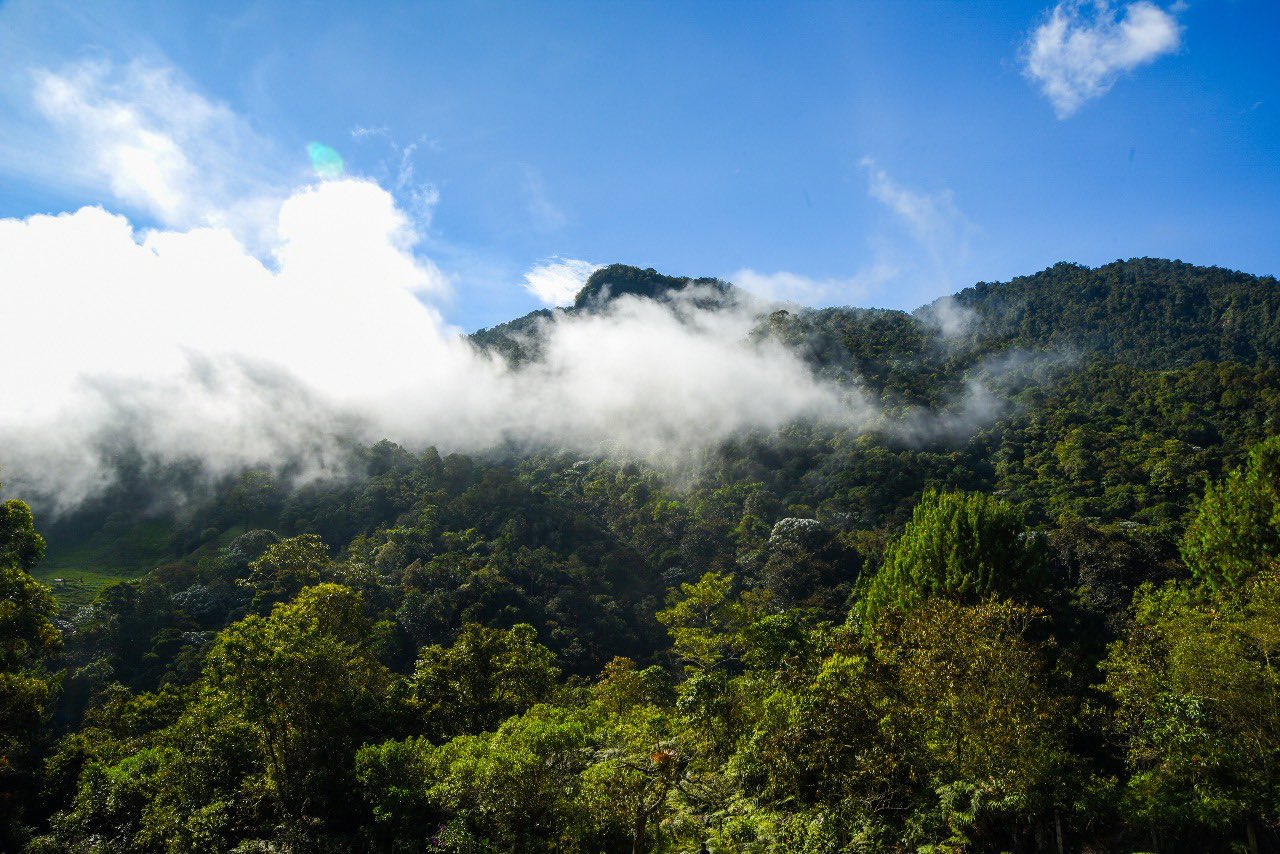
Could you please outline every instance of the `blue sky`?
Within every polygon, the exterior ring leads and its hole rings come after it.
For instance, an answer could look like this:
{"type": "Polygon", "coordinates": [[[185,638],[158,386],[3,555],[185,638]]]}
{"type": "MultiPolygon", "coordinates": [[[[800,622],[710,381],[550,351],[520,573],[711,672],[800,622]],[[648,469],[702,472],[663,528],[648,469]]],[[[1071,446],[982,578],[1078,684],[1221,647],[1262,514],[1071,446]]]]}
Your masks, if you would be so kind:
{"type": "Polygon", "coordinates": [[[441,276],[435,304],[447,320],[469,330],[511,318],[542,305],[525,276],[541,267],[551,286],[617,260],[676,274],[725,276],[772,295],[813,303],[910,308],[979,280],[1002,280],[1067,259],[1093,265],[1144,254],[1280,274],[1280,5],[1268,0],[1199,0],[1187,3],[891,2],[844,4],[720,3],[4,3],[0,14],[0,217],[18,218],[100,204],[143,226],[184,229],[213,221],[232,224],[252,246],[256,200],[314,181],[307,145],[318,142],[338,152],[348,175],[374,180],[393,194],[421,237],[415,249],[441,276]],[[117,173],[100,158],[103,129],[143,136],[115,151],[181,163],[173,186],[117,173]],[[121,130],[114,113],[136,104],[148,120],[121,130]]]}

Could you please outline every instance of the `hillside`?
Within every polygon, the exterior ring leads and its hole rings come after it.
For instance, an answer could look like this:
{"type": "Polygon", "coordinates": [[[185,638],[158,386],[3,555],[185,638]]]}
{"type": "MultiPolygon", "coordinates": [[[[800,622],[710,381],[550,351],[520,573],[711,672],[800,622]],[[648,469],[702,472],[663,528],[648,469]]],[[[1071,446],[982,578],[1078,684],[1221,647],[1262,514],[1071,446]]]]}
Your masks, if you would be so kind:
{"type": "Polygon", "coordinates": [[[1175,367],[1202,360],[1229,361],[1275,367],[1280,348],[1280,300],[1276,279],[1173,261],[1145,258],[1111,263],[1095,269],[1073,264],[1059,264],[1035,275],[1017,278],[1007,283],[980,283],[955,295],[955,304],[975,311],[981,321],[974,334],[1015,346],[1074,348],[1143,368],[1175,367]]]}
{"type": "MultiPolygon", "coordinates": [[[[1006,283],[981,283],[915,313],[837,307],[762,311],[750,336],[782,343],[839,388],[862,389],[878,419],[867,429],[801,420],[773,432],[750,432],[705,451],[694,468],[674,472],[623,458],[520,445],[479,455],[403,448],[386,441],[352,450],[356,477],[295,482],[285,472],[249,471],[218,479],[207,495],[157,514],[157,496],[192,473],[134,471],[98,502],[57,520],[36,519],[54,559],[41,576],[115,572],[138,579],[104,588],[89,607],[65,607],[57,619],[66,646],[47,794],[30,808],[45,848],[84,851],[89,839],[147,851],[174,837],[180,848],[229,850],[272,838],[304,851],[367,845],[397,851],[438,833],[446,850],[626,850],[636,835],[680,851],[710,826],[723,850],[899,850],[961,839],[955,850],[1045,850],[1062,833],[1094,850],[1132,850],[1159,828],[1161,850],[1226,850],[1248,821],[1265,844],[1273,844],[1268,771],[1280,754],[1274,712],[1248,705],[1256,696],[1275,697],[1270,657],[1276,600],[1266,562],[1280,558],[1274,441],[1202,506],[1206,486],[1245,463],[1251,449],[1280,433],[1280,289],[1274,279],[1150,258],[1096,268],[1062,264],[1006,283]],[[1185,803],[1198,763],[1213,763],[1213,796],[1185,803]],[[1189,660],[1217,655],[1212,673],[1179,670],[1189,660]],[[1149,750],[1168,750],[1174,763],[1152,767],[1149,750]]],[[[622,294],[662,301],[691,282],[621,265],[600,269],[565,313],[600,312],[622,294]]],[[[470,337],[518,365],[537,358],[540,311],[470,337]]],[[[712,311],[733,286],[700,278],[712,311]]],[[[64,606],[79,606],[94,591],[77,588],[64,606]]]]}
{"type": "MultiPolygon", "coordinates": [[[[1077,352],[1145,368],[1174,367],[1207,360],[1274,366],[1280,349],[1280,299],[1276,278],[1145,257],[1091,268],[1066,262],[1006,283],[980,283],[909,313],[878,309],[834,308],[793,310],[773,328],[790,343],[807,348],[816,366],[853,365],[864,375],[882,373],[885,362],[925,357],[942,332],[933,319],[941,305],[955,306],[958,328],[946,337],[985,352],[1013,347],[1077,352]]],[[[471,335],[479,346],[505,349],[534,333],[537,322],[557,314],[597,310],[623,294],[661,300],[691,284],[732,296],[734,287],[712,278],[687,279],[616,264],[594,272],[570,308],[539,311],[471,335]]]]}

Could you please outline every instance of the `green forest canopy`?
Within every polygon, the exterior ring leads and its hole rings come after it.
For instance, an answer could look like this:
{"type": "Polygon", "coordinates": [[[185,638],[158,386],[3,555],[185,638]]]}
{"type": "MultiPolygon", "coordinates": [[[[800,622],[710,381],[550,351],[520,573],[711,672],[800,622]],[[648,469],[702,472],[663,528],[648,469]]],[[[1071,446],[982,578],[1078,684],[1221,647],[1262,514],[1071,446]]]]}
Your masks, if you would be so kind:
{"type": "MultiPolygon", "coordinates": [[[[5,851],[692,851],[705,840],[713,851],[1273,850],[1280,846],[1279,581],[1277,517],[1280,297],[1274,279],[1141,258],[1092,269],[1066,263],[1018,280],[962,290],[948,309],[965,322],[940,329],[935,310],[785,309],[762,316],[755,332],[792,346],[831,382],[862,382],[893,418],[923,406],[955,415],[965,384],[980,379],[1004,405],[983,418],[908,440],[900,429],[859,434],[806,423],[725,443],[679,486],[645,466],[547,450],[474,456],[409,451],[388,442],[353,448],[364,477],[295,485],[278,471],[243,471],[179,513],[142,513],[185,473],[122,468],[113,492],[65,519],[37,519],[17,500],[0,514],[0,814],[5,851]],[[59,610],[44,586],[38,520],[56,566],[70,554],[107,571],[147,564],[147,572],[59,610]]],[[[618,265],[597,272],[571,311],[595,311],[621,294],[657,299],[689,281],[618,265]]],[[[528,337],[542,313],[472,337],[517,362],[537,351],[528,337]]]]}

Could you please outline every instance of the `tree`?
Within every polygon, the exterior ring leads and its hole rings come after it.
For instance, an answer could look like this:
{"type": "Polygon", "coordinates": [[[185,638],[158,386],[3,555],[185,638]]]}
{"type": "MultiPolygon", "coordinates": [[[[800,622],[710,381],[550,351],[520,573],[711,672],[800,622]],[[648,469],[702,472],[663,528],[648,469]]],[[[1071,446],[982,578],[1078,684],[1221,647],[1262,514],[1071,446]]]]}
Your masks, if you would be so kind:
{"type": "Polygon", "coordinates": [[[847,602],[850,583],[856,578],[859,563],[856,553],[848,549],[829,531],[816,520],[800,518],[782,518],[774,525],[767,543],[768,557],[761,571],[763,586],[774,594],[776,603],[792,607],[799,605],[816,605],[832,613],[847,602]]]}
{"type": "Polygon", "coordinates": [[[1036,609],[1006,601],[964,605],[934,597],[908,613],[888,612],[869,638],[847,626],[830,632],[816,644],[804,678],[752,674],[756,697],[744,737],[726,766],[729,773],[760,811],[752,819],[756,834],[769,837],[774,850],[1001,850],[1011,836],[1024,838],[1034,821],[1051,813],[1055,788],[1067,761],[1064,708],[1050,680],[1052,646],[1036,638],[1044,618],[1036,609]]]}
{"type": "Polygon", "coordinates": [[[19,820],[32,794],[32,777],[48,719],[48,708],[59,681],[43,667],[43,658],[61,649],[62,635],[52,622],[57,610],[51,593],[27,572],[44,555],[44,541],[36,531],[30,508],[23,502],[12,500],[0,505],[0,848],[16,844],[19,820]]]}
{"type": "Polygon", "coordinates": [[[915,771],[928,773],[930,794],[937,800],[924,805],[921,823],[926,829],[931,821],[945,829],[947,843],[960,846],[1000,843],[1051,810],[1053,792],[1067,765],[1065,707],[1050,680],[1052,643],[1035,637],[1043,633],[1044,613],[1012,601],[990,601],[968,606],[935,597],[897,621],[879,627],[875,641],[875,657],[895,674],[896,711],[902,728],[920,748],[915,771]]]}
{"type": "Polygon", "coordinates": [[[245,532],[249,532],[252,520],[262,518],[277,510],[281,502],[281,490],[274,477],[270,472],[259,469],[252,469],[243,472],[235,478],[224,498],[225,507],[231,522],[238,522],[243,525],[245,532]]]}
{"type": "Polygon", "coordinates": [[[45,556],[45,541],[35,529],[33,515],[29,506],[24,502],[17,500],[9,500],[0,505],[0,566],[15,566],[20,569],[30,570],[45,556]]]}
{"type": "Polygon", "coordinates": [[[337,584],[320,584],[303,590],[293,603],[277,605],[268,617],[251,616],[223,630],[208,655],[204,677],[208,693],[205,699],[254,726],[266,764],[268,789],[291,821],[329,821],[350,813],[349,791],[356,747],[378,728],[379,720],[387,714],[391,674],[379,663],[369,645],[371,629],[360,594],[337,584]]]}
{"type": "Polygon", "coordinates": [[[1221,483],[1209,485],[1196,513],[1181,542],[1182,555],[1195,576],[1210,587],[1239,587],[1280,558],[1280,435],[1261,443],[1252,449],[1244,465],[1232,471],[1221,483]]]}
{"type": "Polygon", "coordinates": [[[734,576],[708,571],[697,583],[686,583],[671,594],[669,607],[657,613],[656,618],[667,627],[672,639],[672,651],[682,667],[684,678],[678,685],[676,705],[682,725],[690,735],[691,749],[700,755],[700,761],[713,766],[725,760],[743,734],[744,708],[751,700],[743,692],[744,685],[734,677],[743,670],[744,657],[752,651],[751,628],[767,614],[766,607],[771,595],[748,591],[739,596],[733,594],[734,576]]]}
{"type": "Polygon", "coordinates": [[[288,599],[307,586],[316,584],[320,581],[321,573],[331,562],[328,548],[317,534],[304,534],[275,542],[267,546],[258,557],[249,564],[250,577],[243,583],[255,591],[254,604],[259,607],[288,599]]]}
{"type": "Polygon", "coordinates": [[[1124,788],[1124,810],[1137,824],[1175,830],[1194,822],[1225,833],[1241,833],[1256,852],[1258,828],[1280,821],[1280,610],[1280,576],[1269,570],[1225,594],[1203,596],[1175,584],[1141,589],[1134,605],[1134,622],[1128,635],[1113,646],[1105,665],[1105,689],[1117,703],[1113,727],[1123,742],[1129,775],[1124,788]]]}
{"type": "Polygon", "coordinates": [[[977,603],[992,597],[1026,598],[1037,593],[1047,549],[1042,537],[1025,529],[1021,515],[1010,503],[978,493],[940,492],[926,491],[901,535],[886,547],[883,565],[868,584],[857,605],[857,613],[868,627],[887,608],[911,610],[933,596],[964,603],[977,603]]]}
{"type": "Polygon", "coordinates": [[[734,575],[709,572],[693,583],[684,583],[671,595],[669,607],[656,613],[657,620],[667,626],[672,642],[672,650],[687,671],[705,673],[728,666],[739,659],[743,645],[742,635],[752,616],[749,608],[739,598],[733,595],[734,575]]]}
{"type": "Polygon", "coordinates": [[[827,639],[827,653],[809,662],[805,678],[774,682],[766,672],[754,681],[755,697],[745,735],[725,767],[730,778],[756,805],[745,818],[752,837],[761,837],[771,843],[761,850],[778,851],[852,850],[856,841],[869,850],[891,850],[892,844],[905,842],[901,823],[918,791],[917,772],[918,748],[902,725],[893,672],[877,661],[867,640],[845,628],[827,639]]]}
{"type": "Polygon", "coordinates": [[[496,850],[522,852],[559,850],[561,839],[581,832],[585,819],[580,793],[580,776],[590,756],[591,727],[584,714],[575,710],[539,704],[501,724],[495,731],[459,736],[434,747],[424,737],[363,747],[357,761],[366,797],[383,826],[393,837],[403,834],[419,838],[423,829],[406,823],[405,817],[440,818],[445,834],[486,843],[462,850],[496,850]]]}
{"type": "Polygon", "coordinates": [[[424,731],[434,739],[493,730],[503,721],[548,698],[556,685],[560,673],[553,652],[537,643],[535,630],[529,624],[518,624],[509,630],[491,629],[475,623],[466,624],[452,646],[432,645],[421,650],[410,684],[411,698],[422,716],[424,731]]]}
{"type": "Polygon", "coordinates": [[[669,795],[682,784],[690,760],[685,749],[676,739],[673,711],[667,702],[666,676],[656,667],[640,672],[631,660],[619,658],[607,664],[593,692],[592,709],[600,715],[596,745],[591,765],[582,773],[582,793],[594,823],[607,834],[610,828],[620,829],[622,838],[630,837],[632,854],[644,854],[652,828],[669,808],[669,795]]]}

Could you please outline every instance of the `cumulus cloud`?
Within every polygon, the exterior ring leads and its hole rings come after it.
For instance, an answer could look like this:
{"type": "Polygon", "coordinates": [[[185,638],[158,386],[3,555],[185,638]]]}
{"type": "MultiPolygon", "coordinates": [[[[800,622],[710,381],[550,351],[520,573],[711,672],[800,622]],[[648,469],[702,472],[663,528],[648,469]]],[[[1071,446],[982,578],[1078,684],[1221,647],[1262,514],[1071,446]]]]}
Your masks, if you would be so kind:
{"type": "MultiPolygon", "coordinates": [[[[142,228],[132,217],[93,204],[65,214],[0,219],[0,333],[14,362],[0,377],[0,460],[7,489],[55,511],[71,508],[109,487],[124,457],[150,471],[173,464],[214,477],[262,465],[309,477],[342,470],[352,439],[466,451],[534,444],[627,456],[668,465],[686,461],[725,439],[807,418],[859,430],[881,416],[855,385],[831,383],[816,376],[795,352],[753,333],[761,306],[686,288],[664,302],[622,296],[591,312],[555,314],[544,323],[538,357],[517,367],[476,348],[432,306],[446,290],[445,276],[422,252],[423,228],[388,188],[357,176],[314,180],[280,194],[252,233],[238,227],[234,212],[261,195],[262,183],[238,173],[236,158],[195,142],[200,133],[220,134],[234,150],[243,123],[206,99],[191,101],[170,75],[89,67],[74,74],[39,74],[36,95],[46,112],[86,150],[85,168],[119,203],[162,225],[142,228]]],[[[529,290],[552,304],[570,300],[596,265],[554,257],[525,276],[529,290]]],[[[899,189],[890,196],[908,201],[925,229],[934,227],[928,204],[899,189]]],[[[804,281],[775,274],[763,283],[800,289],[804,281]]]]}
{"type": "Polygon", "coordinates": [[[1105,0],[1064,0],[1056,5],[1030,35],[1023,51],[1024,71],[1051,102],[1058,117],[1064,119],[1072,115],[1086,102],[1106,94],[1121,76],[1180,48],[1182,29],[1175,17],[1177,7],[1167,10],[1145,0],[1130,3],[1118,10],[1105,0]]]}
{"type": "Polygon", "coordinates": [[[592,273],[602,266],[587,261],[569,258],[553,257],[535,266],[524,274],[524,288],[547,306],[563,306],[571,304],[592,273]]]}
{"type": "Polygon", "coordinates": [[[141,449],[154,463],[197,462],[213,475],[248,465],[294,463],[318,473],[338,465],[343,436],[472,451],[510,443],[540,443],[668,461],[747,430],[770,429],[798,417],[859,424],[871,414],[858,392],[822,383],[791,351],[748,335],[757,317],[749,307],[708,309],[690,292],[669,303],[623,297],[599,312],[549,321],[541,359],[517,369],[472,347],[428,302],[440,289],[439,271],[415,252],[416,234],[388,191],[367,180],[335,179],[299,188],[280,208],[271,263],[264,263],[225,227],[139,230],[124,216],[93,206],[63,215],[0,220],[0,275],[6,306],[0,329],[11,352],[22,354],[22,368],[0,373],[0,457],[8,487],[65,510],[109,484],[113,457],[123,447],[141,449]]]}

